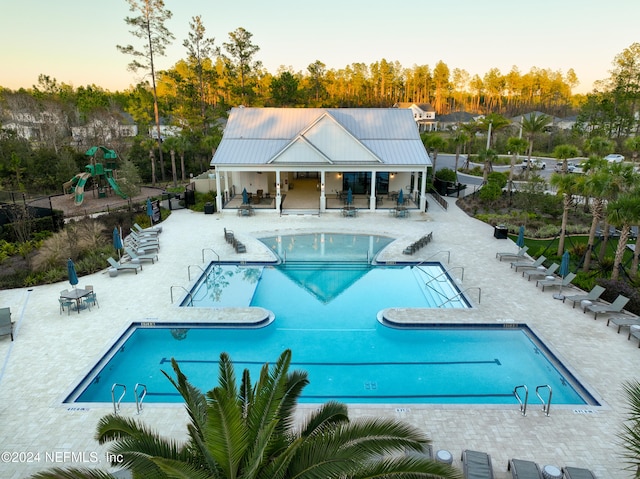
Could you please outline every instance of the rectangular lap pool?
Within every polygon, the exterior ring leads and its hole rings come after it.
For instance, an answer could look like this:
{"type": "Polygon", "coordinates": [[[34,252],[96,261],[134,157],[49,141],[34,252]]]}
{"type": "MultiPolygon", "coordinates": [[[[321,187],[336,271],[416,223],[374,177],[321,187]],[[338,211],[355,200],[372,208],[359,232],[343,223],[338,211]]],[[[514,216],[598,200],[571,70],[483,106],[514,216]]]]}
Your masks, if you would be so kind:
{"type": "Polygon", "coordinates": [[[461,325],[397,329],[388,327],[374,320],[367,326],[350,327],[345,323],[341,327],[304,324],[297,328],[279,327],[277,321],[266,327],[254,329],[216,328],[199,325],[132,325],[100,363],[68,398],[67,402],[111,402],[111,388],[114,383],[125,384],[129,392],[123,401],[134,402],[133,390],[136,383],[146,384],[148,391],[146,402],[174,402],[182,400],[160,370],[172,373],[170,359],[175,358],[191,382],[204,391],[217,385],[219,352],[227,351],[239,372],[247,367],[255,378],[264,362],[274,362],[285,348],[293,349],[292,369],[308,370],[310,383],[303,393],[300,402],[317,403],[332,400],[355,403],[516,404],[512,389],[519,385],[527,385],[532,395],[537,386],[549,385],[553,392],[553,404],[596,405],[596,401],[547,349],[526,325],[476,326],[461,325]]]}

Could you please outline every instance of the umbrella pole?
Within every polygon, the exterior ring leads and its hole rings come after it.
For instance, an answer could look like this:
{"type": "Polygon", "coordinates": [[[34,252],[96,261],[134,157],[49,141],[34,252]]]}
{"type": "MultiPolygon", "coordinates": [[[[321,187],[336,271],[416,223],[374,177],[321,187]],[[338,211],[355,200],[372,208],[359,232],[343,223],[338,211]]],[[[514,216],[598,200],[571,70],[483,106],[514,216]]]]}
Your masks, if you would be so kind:
{"type": "Polygon", "coordinates": [[[564,299],[564,295],[562,293],[564,277],[563,276],[558,293],[553,294],[553,298],[558,300],[562,300],[564,299]]]}

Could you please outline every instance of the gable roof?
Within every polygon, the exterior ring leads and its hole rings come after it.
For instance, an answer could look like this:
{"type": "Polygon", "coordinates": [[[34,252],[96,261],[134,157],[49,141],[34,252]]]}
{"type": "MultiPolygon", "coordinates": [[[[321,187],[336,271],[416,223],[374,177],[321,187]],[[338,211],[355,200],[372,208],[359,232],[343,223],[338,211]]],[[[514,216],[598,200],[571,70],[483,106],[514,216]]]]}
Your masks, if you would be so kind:
{"type": "Polygon", "coordinates": [[[212,160],[211,165],[243,166],[258,165],[296,164],[341,165],[430,165],[431,161],[419,137],[411,111],[398,109],[335,109],[317,108],[303,109],[281,108],[240,108],[232,109],[222,140],[212,160]]]}

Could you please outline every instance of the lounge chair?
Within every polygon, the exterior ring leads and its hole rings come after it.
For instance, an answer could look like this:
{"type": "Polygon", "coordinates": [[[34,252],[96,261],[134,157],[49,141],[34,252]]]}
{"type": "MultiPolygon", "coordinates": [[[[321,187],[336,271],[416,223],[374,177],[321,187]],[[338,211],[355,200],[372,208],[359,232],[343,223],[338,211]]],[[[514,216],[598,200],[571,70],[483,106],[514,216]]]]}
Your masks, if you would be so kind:
{"type": "Polygon", "coordinates": [[[159,250],[159,239],[156,237],[151,237],[138,234],[132,231],[131,231],[129,236],[127,237],[132,237],[133,240],[140,244],[142,244],[157,245],[159,250]]]}
{"type": "Polygon", "coordinates": [[[133,227],[137,233],[143,234],[156,235],[160,234],[163,230],[159,227],[142,228],[139,224],[135,223],[134,223],[133,227]]]}
{"type": "Polygon", "coordinates": [[[596,479],[596,477],[590,470],[582,468],[572,467],[565,467],[561,469],[566,479],[596,479]]]}
{"type": "Polygon", "coordinates": [[[520,248],[517,253],[509,252],[500,252],[496,253],[496,258],[497,258],[501,261],[505,259],[516,259],[514,260],[520,259],[525,257],[524,255],[528,250],[528,246],[523,246],[525,247],[520,248]]]}
{"type": "Polygon", "coordinates": [[[611,323],[618,326],[617,332],[619,334],[622,327],[629,327],[637,325],[640,325],[640,318],[636,317],[624,316],[618,316],[616,317],[609,317],[607,321],[607,327],[611,323]]]}
{"type": "Polygon", "coordinates": [[[157,243],[140,242],[128,236],[125,240],[124,243],[125,246],[129,246],[140,254],[147,254],[159,251],[159,244],[157,243]]]}
{"type": "Polygon", "coordinates": [[[554,263],[547,268],[543,269],[527,270],[523,271],[523,277],[527,277],[529,282],[532,278],[543,278],[547,276],[553,276],[556,271],[559,267],[558,263],[554,263]]]}
{"type": "Polygon", "coordinates": [[[145,261],[151,261],[153,265],[153,263],[159,259],[157,253],[140,254],[136,253],[133,249],[127,246],[125,247],[125,251],[129,256],[132,260],[145,261]]]}
{"type": "Polygon", "coordinates": [[[508,463],[508,471],[512,471],[511,472],[513,479],[543,479],[542,472],[538,464],[532,461],[523,460],[515,459],[511,459],[508,463]]]}
{"type": "Polygon", "coordinates": [[[124,270],[133,271],[137,274],[138,269],[142,270],[142,265],[140,264],[127,263],[123,264],[118,263],[114,258],[110,257],[107,260],[112,268],[113,268],[117,271],[122,271],[124,270]]]}
{"type": "Polygon", "coordinates": [[[466,479],[493,479],[494,475],[490,455],[483,452],[468,450],[464,450],[462,453],[463,472],[466,479]]]}
{"type": "Polygon", "coordinates": [[[592,289],[588,294],[583,294],[567,296],[563,299],[564,303],[567,299],[573,303],[572,307],[575,308],[576,303],[580,303],[582,301],[590,301],[594,302],[598,301],[598,300],[605,290],[605,288],[599,285],[595,285],[592,289]]]}
{"type": "Polygon", "coordinates": [[[2,307],[0,310],[0,336],[10,336],[12,342],[14,339],[13,332],[14,322],[11,321],[11,312],[9,307],[2,307]]]}
{"type": "Polygon", "coordinates": [[[629,335],[628,336],[628,340],[630,340],[632,336],[633,337],[639,340],[638,347],[639,349],[640,347],[640,330],[638,329],[632,328],[630,327],[629,335]]]}
{"type": "Polygon", "coordinates": [[[536,287],[541,284],[542,288],[543,293],[546,287],[560,286],[564,287],[568,286],[575,278],[577,274],[570,272],[564,278],[560,277],[557,277],[553,279],[542,279],[536,281],[536,287]]]}
{"type": "Polygon", "coordinates": [[[511,263],[511,268],[515,268],[516,273],[519,270],[536,269],[543,264],[547,260],[545,256],[542,255],[534,261],[516,261],[511,263]]]}
{"type": "Polygon", "coordinates": [[[600,313],[621,313],[625,305],[629,302],[629,298],[622,295],[618,295],[614,302],[610,304],[593,304],[588,306],[584,309],[584,313],[588,312],[586,311],[594,312],[594,320],[597,319],[597,315],[600,313]]]}

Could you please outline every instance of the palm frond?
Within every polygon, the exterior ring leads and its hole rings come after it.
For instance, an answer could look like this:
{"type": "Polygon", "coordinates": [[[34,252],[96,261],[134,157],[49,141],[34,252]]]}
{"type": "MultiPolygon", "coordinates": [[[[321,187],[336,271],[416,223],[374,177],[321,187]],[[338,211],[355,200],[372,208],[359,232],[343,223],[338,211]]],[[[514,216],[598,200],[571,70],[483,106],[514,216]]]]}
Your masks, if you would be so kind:
{"type": "Polygon", "coordinates": [[[69,468],[65,469],[59,468],[52,468],[52,469],[34,474],[35,475],[29,476],[33,479],[116,479],[116,477],[109,473],[95,469],[77,468],[69,468]]]}

